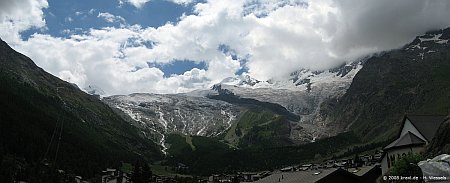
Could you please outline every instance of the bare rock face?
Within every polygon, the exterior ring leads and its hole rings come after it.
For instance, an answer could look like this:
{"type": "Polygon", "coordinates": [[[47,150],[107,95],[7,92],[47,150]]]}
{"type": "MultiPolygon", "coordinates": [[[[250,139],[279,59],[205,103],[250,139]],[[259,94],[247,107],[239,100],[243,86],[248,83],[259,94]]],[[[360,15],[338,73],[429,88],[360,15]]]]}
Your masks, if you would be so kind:
{"type": "Polygon", "coordinates": [[[164,146],[165,138],[166,134],[171,133],[181,133],[187,135],[193,135],[214,137],[223,133],[231,126],[240,112],[240,108],[228,103],[222,101],[214,100],[203,97],[190,96],[182,94],[163,95],[161,94],[130,94],[132,95],[104,97],[103,101],[109,105],[120,110],[139,123],[143,129],[153,135],[152,138],[164,146]]]}

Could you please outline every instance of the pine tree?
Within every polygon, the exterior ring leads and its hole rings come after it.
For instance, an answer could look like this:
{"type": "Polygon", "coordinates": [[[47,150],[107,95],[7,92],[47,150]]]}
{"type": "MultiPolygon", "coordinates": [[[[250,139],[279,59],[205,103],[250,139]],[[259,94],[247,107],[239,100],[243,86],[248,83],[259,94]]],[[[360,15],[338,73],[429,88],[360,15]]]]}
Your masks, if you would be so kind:
{"type": "Polygon", "coordinates": [[[143,177],[142,168],[140,161],[136,161],[133,166],[134,166],[133,171],[133,173],[131,179],[133,183],[144,183],[143,177]]]}
{"type": "Polygon", "coordinates": [[[146,163],[144,163],[142,167],[142,173],[143,181],[146,183],[150,182],[152,177],[152,172],[148,164],[146,163]]]}

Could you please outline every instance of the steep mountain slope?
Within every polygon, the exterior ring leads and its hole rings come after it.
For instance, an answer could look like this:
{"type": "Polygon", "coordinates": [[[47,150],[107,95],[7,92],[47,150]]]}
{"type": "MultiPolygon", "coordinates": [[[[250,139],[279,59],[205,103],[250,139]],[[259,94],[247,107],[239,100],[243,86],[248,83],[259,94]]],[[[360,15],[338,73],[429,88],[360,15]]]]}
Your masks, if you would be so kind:
{"type": "Polygon", "coordinates": [[[424,35],[418,37],[411,43],[400,49],[387,52],[369,59],[355,77],[350,87],[345,95],[337,101],[327,103],[329,109],[336,108],[333,110],[324,110],[330,112],[326,121],[330,129],[336,129],[336,131],[353,130],[365,140],[379,140],[390,137],[397,132],[401,116],[405,113],[436,114],[447,114],[450,102],[450,47],[448,41],[450,38],[450,28],[429,32],[424,35]]]}
{"type": "Polygon", "coordinates": [[[27,57],[13,50],[4,42],[0,40],[0,157],[1,169],[7,171],[18,170],[10,175],[17,175],[21,171],[25,178],[39,175],[39,162],[80,175],[87,177],[100,172],[103,168],[117,166],[121,161],[133,162],[137,159],[153,160],[161,158],[159,147],[147,139],[143,138],[139,131],[124,120],[98,99],[83,92],[74,85],[63,81],[49,74],[37,66],[27,57]],[[22,163],[13,163],[9,166],[10,161],[22,163]]]}
{"type": "Polygon", "coordinates": [[[427,149],[427,153],[432,157],[442,154],[450,154],[450,116],[448,116],[440,126],[432,141],[429,145],[427,149]]]}

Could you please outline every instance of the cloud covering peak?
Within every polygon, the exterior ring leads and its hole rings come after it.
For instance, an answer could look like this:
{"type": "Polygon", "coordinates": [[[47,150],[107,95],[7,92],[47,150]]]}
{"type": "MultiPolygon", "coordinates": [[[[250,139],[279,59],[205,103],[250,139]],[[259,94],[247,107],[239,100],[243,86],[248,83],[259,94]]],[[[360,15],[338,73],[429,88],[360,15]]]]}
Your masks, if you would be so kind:
{"type": "MultiPolygon", "coordinates": [[[[206,88],[243,70],[253,77],[262,80],[284,77],[301,68],[316,70],[331,68],[367,55],[382,51],[398,48],[412,40],[416,36],[430,30],[444,28],[450,26],[450,1],[442,0],[376,0],[313,0],[309,1],[287,0],[210,0],[200,3],[189,1],[178,1],[195,4],[193,14],[185,14],[179,18],[179,22],[170,22],[158,27],[143,27],[139,24],[129,25],[120,14],[101,12],[97,18],[112,22],[120,21],[121,25],[117,27],[112,25],[100,28],[93,28],[64,37],[57,37],[42,33],[36,33],[26,40],[21,39],[20,33],[32,27],[45,28],[45,17],[42,9],[51,6],[44,0],[36,1],[26,0],[14,1],[0,1],[0,36],[15,48],[29,56],[40,66],[51,73],[63,79],[76,84],[83,88],[89,85],[99,86],[108,94],[124,94],[138,92],[175,93],[206,88]],[[194,68],[181,74],[167,75],[154,65],[170,64],[180,60],[188,62],[205,63],[206,68],[194,68]],[[20,8],[30,9],[31,14],[24,14],[20,8]]],[[[127,1],[145,3],[149,1],[127,1]]]]}

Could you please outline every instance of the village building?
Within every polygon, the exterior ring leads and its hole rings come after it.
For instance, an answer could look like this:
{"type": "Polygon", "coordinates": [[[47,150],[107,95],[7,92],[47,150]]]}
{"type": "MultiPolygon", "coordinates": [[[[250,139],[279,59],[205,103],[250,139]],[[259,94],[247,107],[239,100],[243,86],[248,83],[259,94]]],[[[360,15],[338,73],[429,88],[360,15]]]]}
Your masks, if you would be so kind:
{"type": "Polygon", "coordinates": [[[82,183],[83,180],[81,176],[75,176],[75,182],[78,183],[82,183]]]}
{"type": "Polygon", "coordinates": [[[116,169],[108,168],[106,170],[102,171],[102,183],[125,183],[130,182],[130,178],[127,174],[116,169]]]}
{"type": "Polygon", "coordinates": [[[271,172],[269,171],[264,171],[260,172],[239,172],[236,174],[218,174],[212,175],[209,177],[207,182],[210,183],[219,183],[230,182],[228,183],[237,182],[253,182],[261,179],[270,175],[271,175],[271,172]]]}
{"type": "Polygon", "coordinates": [[[271,183],[275,182],[286,183],[296,183],[300,182],[305,183],[334,183],[338,182],[353,183],[362,183],[360,182],[369,183],[375,183],[377,178],[381,174],[380,165],[374,165],[370,166],[367,166],[349,169],[350,170],[345,170],[341,168],[331,168],[308,170],[304,171],[278,172],[264,178],[255,183],[271,183]]]}
{"type": "Polygon", "coordinates": [[[431,142],[441,123],[445,120],[446,116],[444,115],[405,115],[402,120],[401,130],[397,137],[397,139],[392,142],[383,149],[384,153],[382,157],[381,165],[382,169],[382,173],[385,174],[394,164],[397,161],[408,154],[413,153],[418,153],[423,150],[424,146],[431,142]]]}

